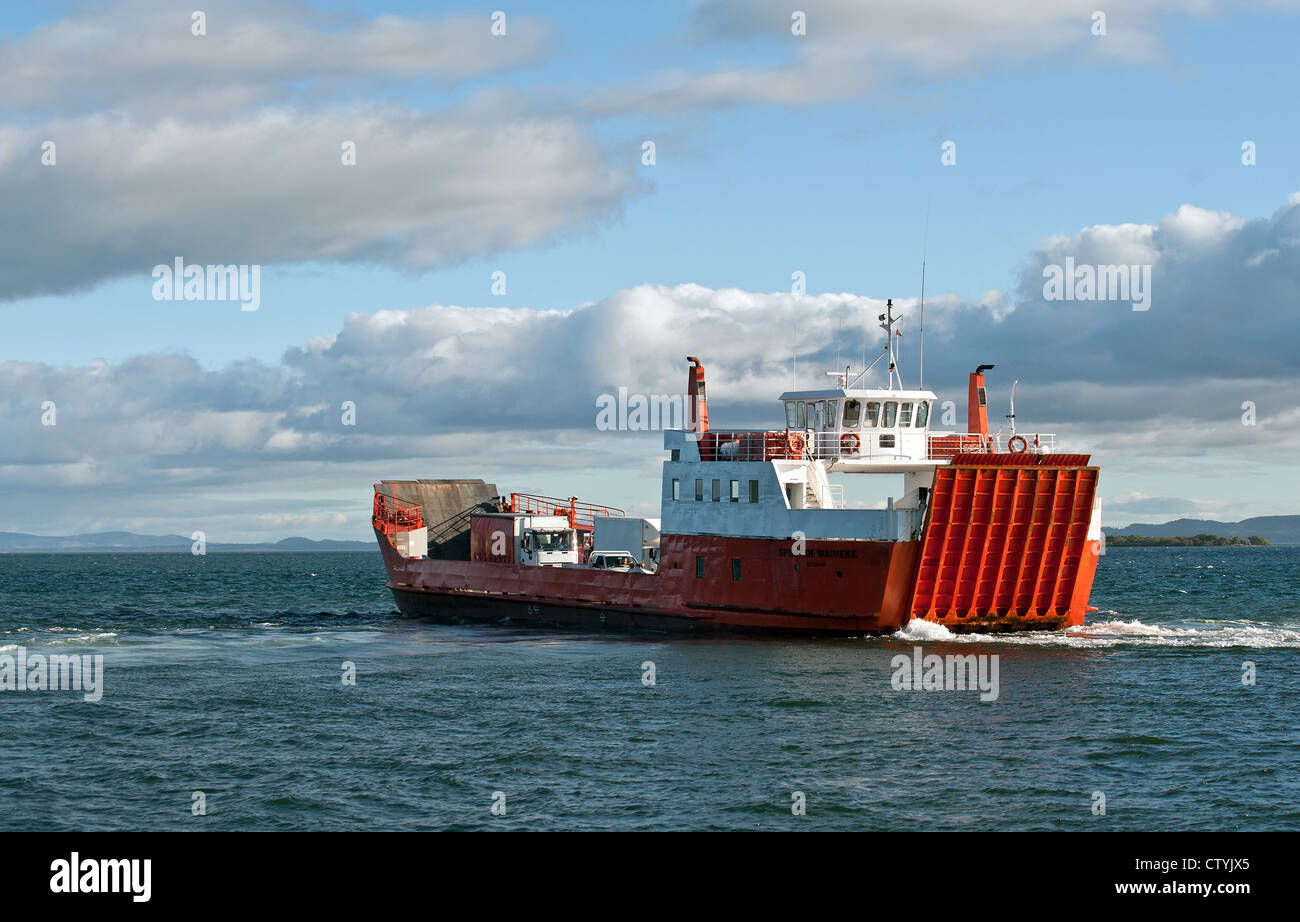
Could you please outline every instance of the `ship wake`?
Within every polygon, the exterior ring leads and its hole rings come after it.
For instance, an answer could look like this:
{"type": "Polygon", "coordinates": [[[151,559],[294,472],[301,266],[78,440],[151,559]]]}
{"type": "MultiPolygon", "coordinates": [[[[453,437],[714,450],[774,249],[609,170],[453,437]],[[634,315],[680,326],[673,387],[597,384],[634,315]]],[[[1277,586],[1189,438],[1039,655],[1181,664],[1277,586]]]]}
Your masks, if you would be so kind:
{"type": "Polygon", "coordinates": [[[1143,647],[1244,648],[1264,649],[1275,648],[1300,648],[1300,627],[1247,620],[1205,621],[1176,624],[1149,624],[1138,619],[1124,620],[1109,613],[1109,620],[1087,623],[1061,631],[1037,631],[1011,634],[953,633],[941,625],[917,619],[912,620],[905,628],[892,635],[894,639],[932,642],[1012,644],[1080,648],[1143,647]]]}

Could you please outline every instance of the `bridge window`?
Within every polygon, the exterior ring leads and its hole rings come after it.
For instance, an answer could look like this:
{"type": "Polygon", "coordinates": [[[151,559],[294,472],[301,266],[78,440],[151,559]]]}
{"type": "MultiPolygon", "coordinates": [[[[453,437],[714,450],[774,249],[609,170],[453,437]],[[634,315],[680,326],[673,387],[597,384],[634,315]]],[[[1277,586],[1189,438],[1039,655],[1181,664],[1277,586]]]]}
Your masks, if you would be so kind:
{"type": "Polygon", "coordinates": [[[903,402],[901,406],[899,421],[899,426],[905,428],[911,426],[912,411],[913,405],[911,402],[903,402]]]}
{"type": "Polygon", "coordinates": [[[928,423],[929,404],[928,400],[917,403],[915,426],[918,428],[926,427],[928,423]]]}
{"type": "Polygon", "coordinates": [[[810,427],[817,428],[824,428],[825,410],[826,405],[824,401],[818,401],[810,406],[815,409],[814,417],[810,419],[810,427]]]}
{"type": "Polygon", "coordinates": [[[755,479],[751,479],[749,482],[749,503],[758,503],[759,499],[759,481],[755,479]]]}
{"type": "Polygon", "coordinates": [[[695,501],[703,501],[704,496],[703,485],[703,479],[695,479],[695,501]]]}
{"type": "Polygon", "coordinates": [[[827,403],[827,426],[831,428],[836,427],[838,419],[838,401],[832,400],[827,403]]]}
{"type": "Polygon", "coordinates": [[[845,428],[857,428],[861,414],[861,405],[859,401],[855,400],[847,400],[845,404],[844,413],[843,424],[845,428]]]}
{"type": "Polygon", "coordinates": [[[866,417],[865,426],[874,428],[878,425],[881,405],[878,401],[869,401],[866,405],[866,417]]]}
{"type": "Polygon", "coordinates": [[[740,496],[740,482],[734,479],[730,481],[730,502],[739,502],[740,496]]]}
{"type": "Polygon", "coordinates": [[[896,419],[898,404],[894,401],[887,401],[884,406],[884,414],[881,423],[881,427],[886,428],[893,428],[896,424],[896,419]]]}
{"type": "Polygon", "coordinates": [[[806,428],[806,405],[804,401],[799,401],[797,404],[797,409],[796,428],[806,428]]]}
{"type": "Polygon", "coordinates": [[[797,428],[797,405],[795,401],[786,401],[786,420],[787,428],[797,428]]]}
{"type": "Polygon", "coordinates": [[[673,478],[671,484],[672,496],[672,500],[676,501],[680,499],[680,480],[677,478],[673,478]]]}

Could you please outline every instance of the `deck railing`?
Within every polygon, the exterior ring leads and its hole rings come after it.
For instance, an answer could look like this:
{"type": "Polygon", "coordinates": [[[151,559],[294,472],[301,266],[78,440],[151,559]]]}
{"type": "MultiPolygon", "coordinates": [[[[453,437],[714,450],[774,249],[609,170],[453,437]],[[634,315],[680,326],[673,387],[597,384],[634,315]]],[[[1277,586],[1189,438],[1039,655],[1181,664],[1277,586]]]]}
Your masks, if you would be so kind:
{"type": "Polygon", "coordinates": [[[510,511],[518,514],[541,515],[560,515],[569,517],[571,527],[583,529],[594,529],[594,518],[599,517],[622,517],[626,515],[625,511],[619,508],[577,501],[576,497],[560,498],[512,492],[510,496],[510,511]]]}
{"type": "Polygon", "coordinates": [[[398,532],[414,530],[424,526],[421,507],[418,503],[409,502],[387,494],[376,492],[373,499],[372,523],[377,530],[386,535],[392,535],[398,532]]]}
{"type": "Polygon", "coordinates": [[[927,458],[933,460],[949,460],[957,454],[968,453],[1009,453],[1028,452],[1038,454],[1055,452],[1056,433],[1039,433],[1011,435],[1007,433],[984,435],[969,433],[939,433],[928,436],[927,458]],[[1013,439],[1018,440],[1015,445],[1011,444],[1013,439]]]}
{"type": "Polygon", "coordinates": [[[727,431],[711,430],[702,434],[699,439],[700,457],[702,461],[746,461],[797,460],[807,456],[807,436],[799,430],[744,431],[727,431]]]}
{"type": "Polygon", "coordinates": [[[1004,433],[985,435],[970,433],[926,433],[924,454],[920,454],[920,433],[904,429],[884,430],[867,428],[857,431],[774,430],[766,431],[708,431],[699,437],[700,460],[705,461],[752,461],[826,459],[947,461],[962,453],[1004,453],[1015,452],[1048,453],[1055,450],[1056,434],[1033,433],[1014,436],[1004,433]],[[893,446],[883,443],[891,437],[896,441],[893,446]],[[1023,439],[1023,446],[1018,440],[1013,448],[1012,439],[1023,439]]]}

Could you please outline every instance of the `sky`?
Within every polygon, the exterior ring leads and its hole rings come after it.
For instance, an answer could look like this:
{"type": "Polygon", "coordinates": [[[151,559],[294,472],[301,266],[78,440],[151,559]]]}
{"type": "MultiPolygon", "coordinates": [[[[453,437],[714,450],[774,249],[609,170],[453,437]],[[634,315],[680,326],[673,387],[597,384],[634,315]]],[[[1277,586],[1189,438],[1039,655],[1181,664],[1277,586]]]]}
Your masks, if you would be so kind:
{"type": "MultiPolygon", "coordinates": [[[[571,496],[656,514],[662,433],[598,431],[593,420],[602,393],[680,393],[689,353],[705,363],[715,427],[782,426],[778,393],[881,348],[875,318],[888,297],[903,309],[903,383],[917,384],[918,300],[925,261],[925,383],[965,415],[965,373],[986,362],[995,428],[1017,378],[1017,423],[1099,463],[1104,524],[1300,513],[1295,461],[1300,447],[1300,123],[1294,118],[1300,3],[1136,0],[1099,9],[1097,0],[742,2],[520,5],[204,2],[202,23],[176,3],[130,1],[3,8],[0,36],[0,531],[64,534],[120,529],[152,534],[205,532],[209,542],[368,537],[370,484],[383,478],[482,477],[508,489],[571,496]],[[161,299],[154,267],[182,264],[256,267],[258,301],[161,299]],[[1075,266],[1129,266],[1148,282],[1146,311],[1120,298],[1051,298],[1043,272],[1075,266]]],[[[849,501],[874,506],[897,485],[848,479],[849,501]]]]}

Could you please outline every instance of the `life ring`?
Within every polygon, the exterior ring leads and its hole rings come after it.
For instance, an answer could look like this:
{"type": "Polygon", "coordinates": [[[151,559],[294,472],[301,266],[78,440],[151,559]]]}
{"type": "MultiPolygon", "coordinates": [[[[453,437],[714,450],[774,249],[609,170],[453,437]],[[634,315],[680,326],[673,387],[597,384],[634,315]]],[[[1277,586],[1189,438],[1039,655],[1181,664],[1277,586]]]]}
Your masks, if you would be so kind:
{"type": "Polygon", "coordinates": [[[1025,438],[1019,434],[1011,437],[1008,443],[1009,450],[1013,453],[1023,453],[1026,449],[1028,444],[1025,438]],[[1018,442],[1019,447],[1016,446],[1018,442]]]}
{"type": "Polygon", "coordinates": [[[843,453],[848,454],[857,454],[861,443],[860,438],[854,433],[844,433],[841,437],[840,442],[840,446],[843,453]]]}
{"type": "Polygon", "coordinates": [[[806,446],[806,441],[803,435],[797,432],[788,433],[787,443],[789,451],[795,454],[802,455],[806,446]]]}

